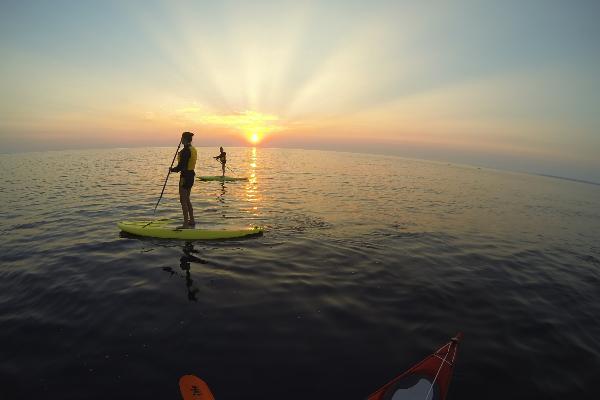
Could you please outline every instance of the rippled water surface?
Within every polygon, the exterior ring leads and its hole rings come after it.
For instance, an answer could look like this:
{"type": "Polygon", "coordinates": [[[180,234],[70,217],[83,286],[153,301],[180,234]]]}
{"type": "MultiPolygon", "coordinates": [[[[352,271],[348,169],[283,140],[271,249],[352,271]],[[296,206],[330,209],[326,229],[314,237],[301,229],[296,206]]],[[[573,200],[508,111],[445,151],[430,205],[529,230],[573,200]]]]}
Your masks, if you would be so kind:
{"type": "MultiPolygon", "coordinates": [[[[173,240],[141,239],[119,233],[116,221],[151,217],[174,148],[50,152],[0,156],[0,399],[94,399],[178,399],[178,377],[191,372],[208,381],[218,399],[361,399],[463,330],[465,334],[448,399],[531,399],[600,398],[597,382],[600,372],[600,186],[470,167],[370,155],[279,149],[227,149],[231,175],[250,177],[248,182],[197,182],[191,195],[199,224],[261,225],[267,228],[263,236],[241,240],[187,243],[173,240]]],[[[170,180],[156,217],[180,218],[176,177],[170,180]]],[[[199,148],[198,175],[216,175],[220,166],[210,158],[217,150],[199,148]]]]}

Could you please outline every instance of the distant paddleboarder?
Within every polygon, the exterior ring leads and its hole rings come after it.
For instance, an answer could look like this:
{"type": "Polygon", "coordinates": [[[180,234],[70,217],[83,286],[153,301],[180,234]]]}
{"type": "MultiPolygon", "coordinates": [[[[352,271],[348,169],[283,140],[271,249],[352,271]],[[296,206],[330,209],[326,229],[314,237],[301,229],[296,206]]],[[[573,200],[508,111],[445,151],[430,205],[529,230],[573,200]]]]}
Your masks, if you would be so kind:
{"type": "Polygon", "coordinates": [[[226,158],[226,153],[223,148],[224,147],[220,147],[220,154],[217,156],[213,157],[214,159],[219,161],[221,162],[222,170],[222,175],[224,178],[225,172],[227,159],[226,158]]]}
{"type": "Polygon", "coordinates": [[[195,179],[195,166],[197,158],[197,150],[191,145],[193,134],[192,132],[185,132],[182,134],[181,143],[185,146],[178,154],[178,163],[176,167],[170,168],[171,172],[180,172],[179,191],[180,201],[182,209],[184,220],[183,228],[190,228],[195,226],[193,210],[190,198],[191,189],[195,179]]]}

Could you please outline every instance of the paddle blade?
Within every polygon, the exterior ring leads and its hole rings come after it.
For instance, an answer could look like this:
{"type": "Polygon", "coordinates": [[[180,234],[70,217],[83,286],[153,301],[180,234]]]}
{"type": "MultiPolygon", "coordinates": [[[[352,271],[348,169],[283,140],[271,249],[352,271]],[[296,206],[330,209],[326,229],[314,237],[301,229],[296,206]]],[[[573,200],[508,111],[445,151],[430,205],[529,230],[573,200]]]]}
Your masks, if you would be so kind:
{"type": "Polygon", "coordinates": [[[201,379],[193,375],[185,375],[180,378],[179,383],[180,390],[183,400],[214,400],[214,397],[211,392],[207,384],[201,379]]]}

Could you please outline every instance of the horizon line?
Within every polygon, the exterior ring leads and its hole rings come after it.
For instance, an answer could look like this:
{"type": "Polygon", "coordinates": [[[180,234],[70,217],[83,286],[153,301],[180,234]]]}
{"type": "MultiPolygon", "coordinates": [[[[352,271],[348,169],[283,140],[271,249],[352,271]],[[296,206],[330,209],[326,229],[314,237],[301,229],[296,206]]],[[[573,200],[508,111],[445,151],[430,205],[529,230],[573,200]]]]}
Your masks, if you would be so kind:
{"type": "MultiPolygon", "coordinates": [[[[338,153],[342,153],[362,155],[372,155],[399,158],[409,160],[449,164],[449,165],[464,166],[474,168],[503,172],[516,173],[534,176],[563,180],[591,185],[600,186],[600,181],[596,181],[559,175],[513,169],[509,169],[494,167],[473,163],[464,163],[448,160],[414,157],[398,154],[393,154],[378,152],[363,152],[322,148],[288,147],[247,145],[248,146],[231,145],[226,147],[235,148],[249,148],[282,149],[312,151],[328,151],[338,153]]],[[[57,149],[35,150],[30,151],[0,152],[0,156],[8,156],[28,154],[54,152],[77,151],[106,150],[150,148],[169,148],[174,146],[134,146],[120,146],[77,147],[57,149]]],[[[207,148],[215,146],[194,146],[201,148],[207,148]]]]}

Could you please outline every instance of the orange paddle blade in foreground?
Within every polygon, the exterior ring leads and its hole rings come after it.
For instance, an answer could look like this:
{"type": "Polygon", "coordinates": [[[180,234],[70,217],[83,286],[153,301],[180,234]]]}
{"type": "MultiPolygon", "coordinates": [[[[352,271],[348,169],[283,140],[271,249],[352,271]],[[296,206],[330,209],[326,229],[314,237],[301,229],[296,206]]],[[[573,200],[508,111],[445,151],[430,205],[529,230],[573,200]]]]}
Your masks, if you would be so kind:
{"type": "Polygon", "coordinates": [[[180,390],[183,400],[214,400],[214,397],[211,392],[207,384],[201,379],[193,375],[185,375],[180,378],[179,383],[180,390]]]}

